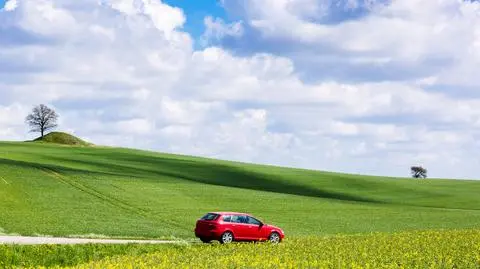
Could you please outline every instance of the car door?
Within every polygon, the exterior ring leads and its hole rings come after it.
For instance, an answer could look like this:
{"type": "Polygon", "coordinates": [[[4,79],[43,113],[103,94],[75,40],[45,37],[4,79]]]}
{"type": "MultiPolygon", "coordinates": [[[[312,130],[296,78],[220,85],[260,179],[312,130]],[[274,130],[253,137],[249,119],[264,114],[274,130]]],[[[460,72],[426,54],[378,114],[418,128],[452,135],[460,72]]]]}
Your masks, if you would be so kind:
{"type": "Polygon", "coordinates": [[[237,239],[245,239],[248,235],[247,219],[245,215],[232,215],[231,218],[232,228],[234,235],[237,239]]]}
{"type": "Polygon", "coordinates": [[[251,240],[258,240],[264,238],[264,227],[262,224],[262,222],[255,218],[251,216],[246,216],[247,220],[247,226],[246,237],[251,240]]]}
{"type": "Polygon", "coordinates": [[[222,226],[221,233],[222,233],[227,230],[232,231],[234,234],[235,236],[236,232],[236,223],[232,220],[232,216],[230,215],[223,215],[222,219],[222,223],[221,228],[222,226]]]}
{"type": "Polygon", "coordinates": [[[232,219],[231,220],[234,227],[234,231],[233,232],[236,238],[244,240],[249,238],[249,229],[248,220],[246,215],[232,215],[232,219]]]}

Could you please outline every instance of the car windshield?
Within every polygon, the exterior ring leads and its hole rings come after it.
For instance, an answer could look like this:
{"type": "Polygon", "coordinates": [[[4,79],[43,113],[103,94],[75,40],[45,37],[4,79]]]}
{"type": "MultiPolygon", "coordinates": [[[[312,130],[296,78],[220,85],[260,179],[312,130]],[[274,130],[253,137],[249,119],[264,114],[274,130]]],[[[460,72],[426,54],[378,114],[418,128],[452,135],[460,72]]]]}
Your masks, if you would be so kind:
{"type": "Polygon", "coordinates": [[[212,213],[209,213],[205,215],[200,219],[202,220],[206,220],[211,221],[209,220],[214,220],[220,215],[212,213]]]}

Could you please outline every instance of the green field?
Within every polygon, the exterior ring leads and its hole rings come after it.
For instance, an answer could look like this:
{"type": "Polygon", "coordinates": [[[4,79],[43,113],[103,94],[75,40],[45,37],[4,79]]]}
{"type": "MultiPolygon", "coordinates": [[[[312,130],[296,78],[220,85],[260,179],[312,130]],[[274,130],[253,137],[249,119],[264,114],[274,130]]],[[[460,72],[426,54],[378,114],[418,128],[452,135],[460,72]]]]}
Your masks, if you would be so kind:
{"type": "Polygon", "coordinates": [[[75,268],[79,269],[108,268],[226,268],[344,268],[450,268],[480,268],[480,230],[449,230],[443,231],[384,233],[350,236],[329,236],[325,237],[313,236],[291,238],[278,245],[266,243],[257,244],[245,243],[235,243],[226,245],[210,244],[142,245],[80,245],[72,246],[54,245],[32,246],[0,246],[0,268],[44,268],[75,268]]]}
{"type": "Polygon", "coordinates": [[[445,228],[480,228],[480,182],[432,179],[422,180],[373,177],[322,172],[255,165],[126,149],[88,146],[70,146],[42,143],[0,142],[0,233],[25,235],[82,236],[90,235],[116,237],[183,238],[193,238],[193,230],[196,219],[208,211],[245,211],[256,215],[265,221],[283,227],[288,237],[430,229],[445,228]]]}

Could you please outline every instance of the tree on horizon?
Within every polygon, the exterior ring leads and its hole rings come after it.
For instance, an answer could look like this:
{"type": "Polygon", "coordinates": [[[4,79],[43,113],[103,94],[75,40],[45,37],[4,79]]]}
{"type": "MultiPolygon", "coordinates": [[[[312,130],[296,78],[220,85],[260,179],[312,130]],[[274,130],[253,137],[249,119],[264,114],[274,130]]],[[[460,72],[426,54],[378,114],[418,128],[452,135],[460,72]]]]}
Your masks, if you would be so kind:
{"type": "Polygon", "coordinates": [[[26,122],[30,127],[30,132],[38,132],[41,134],[41,138],[43,138],[45,133],[46,132],[55,128],[59,125],[57,125],[58,114],[52,109],[43,104],[34,107],[31,112],[26,118],[26,122]]]}
{"type": "Polygon", "coordinates": [[[412,177],[415,178],[426,178],[427,176],[427,169],[424,168],[420,166],[412,166],[411,169],[412,177]]]}

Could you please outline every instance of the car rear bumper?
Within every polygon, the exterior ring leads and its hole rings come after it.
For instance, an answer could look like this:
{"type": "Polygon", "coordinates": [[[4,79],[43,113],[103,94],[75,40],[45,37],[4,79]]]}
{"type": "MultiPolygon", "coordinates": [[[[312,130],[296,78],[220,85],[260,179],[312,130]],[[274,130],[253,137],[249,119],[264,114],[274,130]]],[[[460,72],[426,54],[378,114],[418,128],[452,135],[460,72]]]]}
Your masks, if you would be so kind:
{"type": "Polygon", "coordinates": [[[221,234],[219,231],[213,230],[199,230],[195,229],[194,231],[197,238],[208,238],[213,239],[220,238],[221,234]]]}

